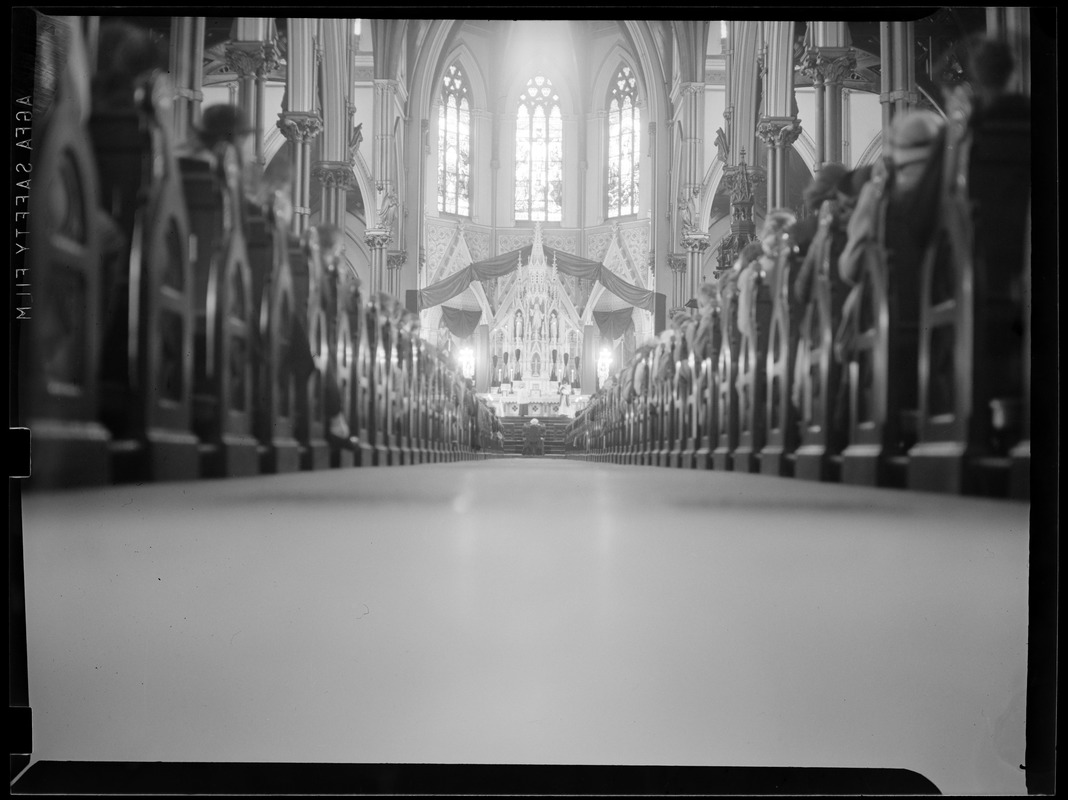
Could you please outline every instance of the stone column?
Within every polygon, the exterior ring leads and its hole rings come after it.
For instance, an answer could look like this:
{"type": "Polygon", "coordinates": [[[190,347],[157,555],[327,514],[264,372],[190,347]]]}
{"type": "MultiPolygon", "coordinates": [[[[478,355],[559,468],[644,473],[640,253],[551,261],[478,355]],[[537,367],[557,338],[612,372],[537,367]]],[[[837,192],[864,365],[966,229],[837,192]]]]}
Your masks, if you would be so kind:
{"type": "Polygon", "coordinates": [[[816,145],[816,162],[813,169],[817,170],[826,162],[842,162],[842,138],[843,84],[856,66],[855,52],[850,48],[823,48],[809,48],[805,56],[802,71],[812,79],[816,92],[816,112],[814,138],[816,145]]]}
{"type": "Polygon", "coordinates": [[[252,161],[262,169],[265,164],[263,148],[264,136],[263,116],[265,80],[267,74],[278,66],[280,53],[274,41],[233,41],[228,44],[226,54],[227,65],[238,75],[238,104],[254,126],[252,161]]]}
{"type": "Polygon", "coordinates": [[[881,84],[880,101],[883,109],[882,126],[884,130],[888,129],[894,117],[918,105],[919,96],[916,89],[915,60],[914,22],[880,22],[881,84]]]}
{"type": "Polygon", "coordinates": [[[686,274],[688,259],[686,255],[680,254],[669,254],[668,259],[668,265],[672,275],[672,304],[669,313],[683,307],[688,297],[685,296],[687,287],[686,274]]]}
{"type": "Polygon", "coordinates": [[[314,166],[312,174],[321,184],[321,209],[320,222],[334,224],[344,231],[346,204],[346,192],[356,186],[355,178],[351,165],[347,162],[318,161],[314,166]]]}
{"type": "Polygon", "coordinates": [[[384,278],[387,267],[387,246],[392,240],[391,231],[379,229],[368,229],[365,233],[365,241],[371,252],[370,262],[371,272],[371,283],[370,290],[372,294],[382,291],[386,291],[384,284],[384,278]]]}
{"type": "Polygon", "coordinates": [[[741,162],[738,166],[729,168],[724,172],[723,182],[729,193],[731,204],[731,230],[719,243],[718,261],[715,277],[717,278],[730,269],[743,248],[755,238],[755,224],[753,220],[754,193],[757,183],[757,176],[750,173],[744,159],[745,152],[743,148],[741,162]]]}
{"type": "Polygon", "coordinates": [[[386,291],[393,296],[402,300],[400,282],[400,270],[406,262],[407,256],[407,252],[403,250],[389,250],[386,254],[387,276],[386,291]]]}
{"type": "Polygon", "coordinates": [[[794,143],[801,133],[801,126],[796,117],[763,117],[758,125],[757,134],[768,148],[767,175],[767,195],[768,211],[786,204],[786,149],[794,143]]]}
{"type": "Polygon", "coordinates": [[[205,17],[171,17],[172,37],[170,59],[170,72],[174,85],[175,100],[174,105],[173,127],[174,141],[180,142],[186,139],[193,125],[199,122],[200,108],[203,98],[201,88],[205,30],[205,17]]]}
{"type": "Polygon", "coordinates": [[[703,255],[709,246],[709,234],[705,232],[684,233],[682,240],[682,244],[687,253],[687,268],[689,272],[688,291],[687,301],[696,298],[699,285],[702,279],[702,265],[703,255]]]}
{"type": "Polygon", "coordinates": [[[292,180],[291,193],[294,212],[292,223],[293,234],[299,235],[309,228],[310,218],[311,141],[322,131],[322,119],[313,112],[284,112],[279,115],[277,126],[290,144],[292,171],[292,180]]]}

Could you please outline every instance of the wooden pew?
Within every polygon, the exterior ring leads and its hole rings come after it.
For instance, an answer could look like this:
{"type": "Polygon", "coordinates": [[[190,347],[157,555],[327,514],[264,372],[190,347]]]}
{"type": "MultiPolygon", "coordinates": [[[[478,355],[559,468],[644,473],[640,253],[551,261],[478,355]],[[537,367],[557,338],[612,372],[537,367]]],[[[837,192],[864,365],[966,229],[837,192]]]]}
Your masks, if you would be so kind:
{"type": "Polygon", "coordinates": [[[372,466],[374,462],[375,413],[374,408],[375,397],[374,380],[375,331],[374,312],[364,299],[358,287],[352,284],[352,277],[346,276],[346,293],[349,298],[347,309],[350,333],[354,342],[353,370],[350,399],[352,412],[349,418],[350,432],[355,439],[354,462],[356,466],[372,466]]]}
{"type": "Polygon", "coordinates": [[[382,402],[380,415],[385,464],[389,466],[397,466],[402,464],[399,444],[401,432],[398,427],[399,415],[398,411],[403,390],[398,359],[398,347],[399,329],[391,312],[388,310],[379,317],[379,340],[381,344],[383,356],[380,397],[382,402]]]}
{"type": "Polygon", "coordinates": [[[688,354],[684,334],[680,331],[676,338],[671,357],[674,364],[669,390],[672,408],[672,434],[667,466],[680,469],[683,465],[683,452],[686,448],[687,428],[686,430],[688,397],[685,376],[680,374],[684,364],[688,365],[688,354]]]}
{"type": "Polygon", "coordinates": [[[311,356],[312,368],[305,384],[297,386],[296,419],[296,438],[300,444],[301,470],[317,470],[329,468],[330,462],[329,447],[326,440],[328,422],[325,406],[325,398],[329,353],[326,298],[323,288],[324,269],[317,231],[313,228],[306,233],[302,242],[291,240],[289,254],[294,283],[296,316],[308,341],[307,349],[311,356]]]}
{"type": "Polygon", "coordinates": [[[212,477],[253,475],[259,472],[259,446],[253,434],[253,397],[252,350],[256,319],[252,295],[252,280],[243,225],[243,203],[238,152],[232,145],[221,145],[215,161],[194,157],[181,157],[179,165],[191,228],[196,240],[194,263],[196,306],[194,428],[200,440],[201,474],[212,477]]]}
{"type": "Polygon", "coordinates": [[[904,487],[908,462],[908,450],[915,441],[916,355],[918,344],[918,306],[913,297],[918,278],[917,266],[905,258],[890,263],[887,258],[885,224],[888,202],[884,185],[877,176],[871,179],[884,188],[880,206],[877,244],[864,248],[858,281],[846,303],[858,303],[859,313],[851,317],[851,340],[855,343],[846,357],[849,383],[849,423],[848,444],[842,452],[842,483],[904,487]]]}
{"type": "Polygon", "coordinates": [[[711,352],[702,359],[700,374],[700,380],[696,381],[699,400],[697,420],[699,443],[695,458],[695,468],[701,470],[713,469],[713,452],[715,448],[718,434],[718,420],[717,416],[719,351],[723,338],[723,328],[721,322],[721,310],[717,307],[714,313],[714,326],[711,352]]]}
{"type": "Polygon", "coordinates": [[[390,410],[390,394],[389,390],[390,374],[388,330],[389,321],[377,296],[369,309],[369,331],[373,337],[369,341],[373,353],[372,362],[372,377],[373,401],[372,405],[373,425],[371,441],[374,453],[373,462],[375,466],[387,466],[391,463],[389,458],[390,410]]]}
{"type": "Polygon", "coordinates": [[[426,355],[422,338],[415,335],[412,342],[411,375],[412,397],[409,407],[409,427],[411,434],[411,448],[413,463],[418,464],[428,463],[428,455],[426,441],[427,405],[426,398],[426,355]]]}
{"type": "Polygon", "coordinates": [[[16,315],[11,332],[20,344],[22,418],[31,430],[31,476],[27,485],[36,489],[106,484],[110,480],[109,431],[98,421],[99,397],[98,366],[101,349],[100,330],[102,298],[100,226],[94,220],[98,199],[96,170],[70,73],[64,70],[48,117],[34,121],[32,179],[24,188],[29,200],[28,225],[26,238],[15,236],[19,246],[28,247],[27,274],[16,274],[16,315]]]}
{"type": "Polygon", "coordinates": [[[253,305],[257,311],[254,344],[254,384],[256,393],[254,431],[259,444],[260,470],[265,473],[286,473],[300,470],[300,446],[295,436],[297,384],[293,369],[291,349],[294,341],[295,290],[289,263],[290,246],[288,227],[291,211],[285,198],[277,196],[270,197],[264,207],[249,205],[246,223],[248,237],[248,254],[251,268],[253,305]]]}
{"type": "Polygon", "coordinates": [[[395,437],[397,452],[397,464],[402,465],[410,465],[414,463],[411,441],[411,414],[413,395],[411,360],[411,340],[402,326],[398,325],[394,354],[393,378],[394,394],[393,412],[395,437]]]}
{"type": "Polygon", "coordinates": [[[796,452],[795,476],[806,480],[831,481],[841,479],[841,452],[845,444],[844,432],[836,424],[837,404],[845,399],[838,396],[841,379],[841,365],[834,355],[834,334],[840,322],[842,299],[834,288],[838,284],[834,223],[838,210],[833,200],[823,202],[820,212],[820,228],[812,245],[817,259],[808,302],[804,308],[797,335],[796,374],[799,384],[797,393],[800,397],[799,419],[800,439],[796,452]]]}
{"type": "Polygon", "coordinates": [[[105,212],[115,221],[125,240],[117,261],[106,269],[111,276],[106,349],[101,367],[102,418],[114,434],[112,457],[115,481],[188,480],[202,474],[194,425],[194,309],[197,303],[191,253],[192,239],[180,175],[159,105],[164,86],[157,76],[141,85],[141,103],[95,110],[90,122],[105,212]]]}
{"type": "Polygon", "coordinates": [[[736,379],[740,337],[736,322],[737,316],[737,297],[727,294],[721,300],[721,339],[717,363],[715,407],[714,414],[716,425],[712,458],[713,468],[717,470],[730,470],[733,465],[733,456],[738,440],[738,406],[736,379]]]}
{"type": "Polygon", "coordinates": [[[766,417],[766,366],[772,302],[770,289],[762,272],[754,288],[754,301],[751,314],[752,336],[740,332],[736,381],[738,437],[733,456],[732,465],[734,471],[751,473],[760,471],[759,454],[764,446],[766,417]]]}
{"type": "Polygon", "coordinates": [[[791,401],[792,382],[797,344],[798,321],[792,307],[791,294],[798,258],[797,249],[795,245],[783,248],[771,287],[772,305],[766,360],[765,425],[765,442],[760,454],[760,471],[764,474],[791,477],[794,473],[794,461],[798,438],[796,409],[791,401]]]}
{"type": "Polygon", "coordinates": [[[354,400],[356,381],[356,355],[357,345],[355,339],[358,333],[352,329],[348,308],[350,299],[345,294],[351,290],[351,274],[345,275],[348,269],[339,263],[336,269],[330,271],[326,279],[328,318],[334,320],[334,324],[328,327],[330,352],[333,368],[333,376],[328,376],[328,380],[336,380],[341,404],[341,412],[350,428],[349,442],[341,442],[330,436],[327,440],[330,450],[330,466],[336,468],[355,467],[358,444],[352,440],[351,432],[356,426],[354,422],[356,407],[354,400]]]}
{"type": "Polygon", "coordinates": [[[701,409],[701,400],[700,391],[701,379],[700,370],[702,366],[696,359],[694,352],[687,346],[687,351],[685,367],[690,377],[685,394],[684,412],[682,416],[682,449],[680,466],[687,469],[694,469],[696,465],[696,455],[701,443],[701,435],[699,425],[701,409]]]}
{"type": "Polygon", "coordinates": [[[922,279],[918,441],[909,454],[909,488],[1002,496],[1008,494],[1012,463],[1011,450],[1022,438],[1024,319],[1022,296],[1025,281],[1024,244],[1030,193],[1030,123],[1026,120],[988,120],[974,129],[965,119],[952,120],[947,129],[939,229],[924,261],[922,279]]]}
{"type": "Polygon", "coordinates": [[[675,435],[676,426],[673,387],[673,377],[674,347],[662,343],[657,349],[655,382],[657,401],[657,418],[658,422],[655,458],[655,465],[665,467],[670,465],[670,454],[675,435]],[[665,362],[672,367],[667,378],[663,377],[662,366],[665,362]]]}

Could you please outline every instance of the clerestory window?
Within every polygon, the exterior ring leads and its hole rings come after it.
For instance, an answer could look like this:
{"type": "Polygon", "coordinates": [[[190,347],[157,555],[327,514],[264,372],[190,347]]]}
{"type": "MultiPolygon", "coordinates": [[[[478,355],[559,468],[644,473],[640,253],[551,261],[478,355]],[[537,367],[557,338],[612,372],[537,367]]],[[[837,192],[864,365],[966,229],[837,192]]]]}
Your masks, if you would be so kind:
{"type": "Polygon", "coordinates": [[[519,99],[517,113],[516,152],[515,218],[519,220],[540,221],[560,221],[562,217],[563,150],[562,146],[563,130],[559,98],[548,78],[538,75],[528,82],[519,99]]]}
{"type": "Polygon", "coordinates": [[[470,112],[469,85],[465,75],[459,64],[453,64],[446,69],[442,83],[438,146],[439,163],[438,174],[438,208],[440,212],[468,216],[470,212],[469,192],[470,182],[470,112]]]}
{"type": "Polygon", "coordinates": [[[608,147],[607,216],[611,218],[636,214],[638,210],[639,193],[640,129],[640,111],[638,107],[638,90],[636,78],[630,67],[623,65],[618,71],[611,85],[608,95],[608,147]]]}

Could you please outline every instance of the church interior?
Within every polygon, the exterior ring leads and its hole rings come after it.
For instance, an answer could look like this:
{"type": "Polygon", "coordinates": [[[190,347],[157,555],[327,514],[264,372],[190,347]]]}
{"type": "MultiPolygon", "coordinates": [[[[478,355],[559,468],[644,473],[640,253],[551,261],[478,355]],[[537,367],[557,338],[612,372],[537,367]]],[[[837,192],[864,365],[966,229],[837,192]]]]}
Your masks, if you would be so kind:
{"type": "Polygon", "coordinates": [[[773,18],[688,20],[363,18],[288,16],[69,15],[13,10],[13,215],[9,578],[11,781],[12,794],[121,793],[1050,794],[1056,782],[1057,379],[1032,394],[1032,364],[1056,364],[1056,270],[1031,270],[1033,258],[1056,258],[1056,168],[1032,169],[1032,144],[1055,166],[1055,104],[1030,99],[1055,97],[1055,11],[1022,7],[876,8],[868,19],[827,8],[773,18]]]}

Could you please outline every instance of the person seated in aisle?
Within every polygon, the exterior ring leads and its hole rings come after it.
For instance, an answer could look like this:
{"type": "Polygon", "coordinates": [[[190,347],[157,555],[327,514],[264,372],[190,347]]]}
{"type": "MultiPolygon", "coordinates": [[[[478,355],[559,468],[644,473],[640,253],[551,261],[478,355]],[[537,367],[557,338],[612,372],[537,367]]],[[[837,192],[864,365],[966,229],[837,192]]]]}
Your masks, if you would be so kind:
{"type": "Polygon", "coordinates": [[[885,241],[894,247],[893,262],[915,266],[935,225],[937,206],[931,207],[930,198],[938,196],[936,187],[940,178],[936,170],[928,170],[928,163],[939,142],[943,123],[935,112],[919,110],[900,115],[894,119],[887,134],[887,154],[873,166],[871,177],[862,188],[847,228],[847,242],[839,258],[838,265],[842,279],[851,285],[859,278],[860,254],[866,246],[880,246],[876,241],[880,203],[886,194],[887,203],[885,241]]]}
{"type": "Polygon", "coordinates": [[[704,359],[714,357],[714,337],[718,324],[719,297],[716,285],[712,283],[705,283],[699,288],[697,296],[697,319],[690,329],[690,351],[694,354],[695,362],[700,364],[704,359]]]}
{"type": "MultiPolygon", "coordinates": [[[[102,25],[99,36],[97,69],[90,82],[92,114],[99,115],[132,112],[140,106],[146,110],[165,104],[155,102],[163,98],[169,99],[169,85],[166,74],[166,56],[148,31],[125,22],[113,21],[102,25]]],[[[103,282],[102,307],[105,322],[104,343],[102,350],[101,375],[106,378],[116,378],[126,374],[125,344],[128,296],[128,266],[124,257],[130,246],[128,237],[119,224],[104,208],[97,206],[92,209],[95,229],[100,233],[103,282]]]]}
{"type": "Polygon", "coordinates": [[[843,163],[831,162],[823,165],[801,193],[806,215],[803,219],[798,219],[789,232],[797,249],[797,259],[804,259],[816,235],[819,225],[819,212],[825,200],[836,200],[840,182],[850,172],[843,163]]]}
{"type": "Polygon", "coordinates": [[[538,418],[534,418],[524,426],[524,438],[523,455],[544,455],[544,441],[542,429],[538,418]]]}
{"type": "MultiPolygon", "coordinates": [[[[765,219],[759,238],[759,254],[752,256],[748,263],[743,263],[740,256],[735,267],[737,273],[738,303],[737,326],[739,331],[751,338],[758,333],[751,328],[753,305],[755,301],[756,283],[759,277],[763,277],[769,286],[774,284],[775,275],[783,249],[792,246],[789,231],[796,221],[794,213],[786,209],[775,209],[770,212],[765,219]]],[[[747,245],[743,252],[750,250],[751,245],[747,245]]]]}

